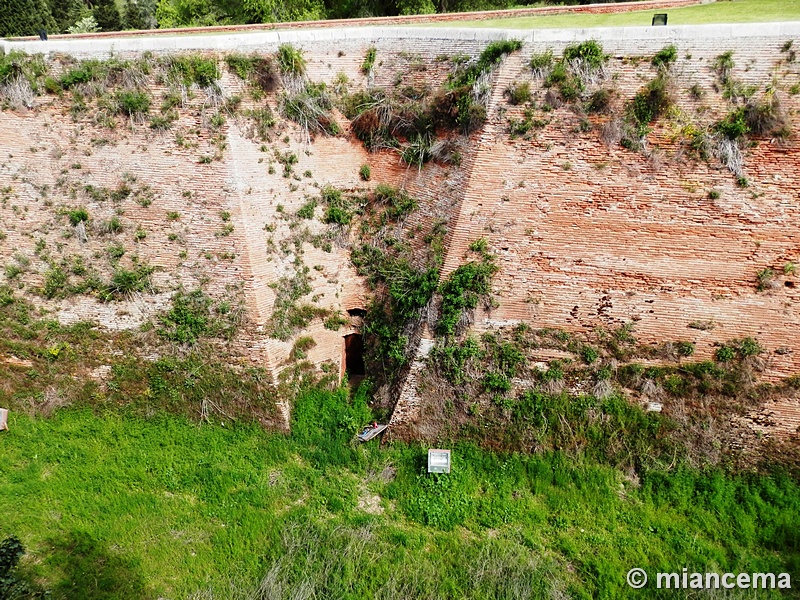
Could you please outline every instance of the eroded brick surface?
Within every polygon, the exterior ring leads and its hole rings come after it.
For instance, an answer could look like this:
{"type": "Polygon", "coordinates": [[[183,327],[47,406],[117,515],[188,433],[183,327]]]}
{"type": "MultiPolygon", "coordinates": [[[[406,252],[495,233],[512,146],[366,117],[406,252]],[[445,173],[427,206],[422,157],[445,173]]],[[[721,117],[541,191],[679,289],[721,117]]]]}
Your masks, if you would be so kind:
{"type": "MultiPolygon", "coordinates": [[[[338,116],[345,133],[337,137],[318,136],[308,145],[297,127],[283,121],[267,143],[249,137],[246,119],[230,117],[220,130],[226,146],[219,159],[204,164],[200,159],[217,151],[206,124],[211,108],[184,112],[171,132],[161,133],[120,120],[116,129],[105,128],[86,114],[73,121],[68,112],[70,99],[47,96],[36,110],[0,113],[0,188],[6,190],[0,210],[4,240],[0,242],[0,262],[9,265],[20,252],[32,265],[12,283],[23,285],[31,298],[65,322],[93,319],[110,328],[136,328],[166,308],[174,289],[202,286],[213,296],[242,298],[248,319],[228,359],[242,364],[264,366],[276,382],[299,335],[314,337],[306,358],[314,365],[342,365],[343,336],[358,329],[357,319],[335,332],[324,328],[319,318],[284,342],[267,335],[275,300],[274,284],[293,272],[297,250],[280,248],[297,233],[288,219],[326,184],[357,192],[383,182],[406,188],[421,204],[406,225],[423,227],[440,218],[450,223],[443,276],[462,263],[469,243],[485,236],[500,268],[493,285],[498,308],[475,316],[476,331],[521,321],[583,333],[631,322],[641,343],[687,340],[697,344],[697,358],[710,358],[717,343],[747,336],[756,337],[769,352],[765,378],[773,380],[799,372],[797,276],[783,273],[784,264],[800,262],[798,177],[800,165],[796,140],[759,139],[745,154],[746,189],[715,158],[707,163],[690,158],[680,142],[683,125],[713,123],[734,107],[715,87],[719,85],[710,65],[719,53],[734,49],[735,77],[758,88],[759,97],[772,82],[795,129],[799,97],[789,91],[800,82],[797,63],[789,63],[780,51],[786,39],[771,37],[701,39],[681,46],[673,77],[678,110],[658,123],[649,137],[650,157],[604,142],[600,133],[609,115],[586,116],[566,105],[540,116],[549,122],[530,140],[512,140],[507,130],[509,117],[521,118],[521,108],[508,105],[502,92],[514,82],[530,81],[540,107],[546,91],[525,66],[532,53],[547,47],[529,45],[505,60],[494,75],[488,122],[464,147],[461,167],[427,164],[422,170],[404,165],[393,150],[370,154],[348,132],[346,118],[338,116]],[[107,253],[112,242],[125,246],[124,265],[135,255],[157,268],[153,281],[158,291],[107,304],[87,295],[47,301],[32,293],[43,281],[48,259],[72,261],[77,256],[107,275],[111,268],[107,253]],[[104,236],[90,229],[87,243],[78,240],[62,211],[84,205],[97,223],[119,214],[122,232],[104,236]],[[149,189],[153,203],[143,207],[134,196],[96,202],[86,191],[86,185],[115,189],[126,181],[133,190],[149,189]],[[295,153],[294,177],[284,178],[274,151],[295,153]],[[756,273],[770,267],[778,274],[766,291],[756,291],[756,273]],[[364,162],[372,165],[372,182],[361,182],[357,171],[364,162]],[[701,100],[693,100],[687,90],[696,83],[706,92],[701,100]],[[223,213],[229,213],[232,229],[226,234],[223,213]],[[177,132],[185,134],[189,145],[176,143],[177,132]],[[714,328],[690,328],[691,323],[712,323],[714,328]]],[[[449,63],[436,57],[479,53],[486,43],[473,40],[375,40],[378,56],[374,86],[438,86],[447,75],[449,63]]],[[[350,264],[346,238],[326,250],[305,242],[300,247],[313,290],[303,301],[333,312],[365,307],[368,292],[350,264]]],[[[611,56],[604,79],[589,86],[616,90],[616,113],[656,73],[648,61],[664,42],[612,39],[601,41],[611,56]]],[[[369,44],[361,40],[304,45],[310,79],[334,84],[342,72],[355,90],[369,83],[360,66],[369,44]]],[[[418,360],[401,392],[396,422],[414,420],[418,360]]],[[[240,81],[226,72],[221,83],[224,95],[246,94],[240,81]]],[[[313,235],[327,232],[318,206],[315,219],[303,223],[313,235]]],[[[422,330],[413,341],[424,354],[432,335],[422,330]]],[[[557,57],[564,44],[552,46],[557,57]]],[[[267,100],[276,111],[276,97],[267,100]]]]}

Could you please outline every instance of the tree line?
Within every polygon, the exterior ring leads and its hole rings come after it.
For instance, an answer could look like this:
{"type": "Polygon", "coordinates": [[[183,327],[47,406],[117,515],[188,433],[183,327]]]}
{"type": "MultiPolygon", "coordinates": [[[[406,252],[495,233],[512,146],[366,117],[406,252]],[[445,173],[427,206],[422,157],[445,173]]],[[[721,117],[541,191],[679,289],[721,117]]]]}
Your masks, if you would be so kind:
{"type": "MultiPolygon", "coordinates": [[[[0,37],[35,35],[42,31],[49,33],[81,33],[97,31],[263,23],[273,22],[439,13],[510,8],[542,3],[542,0],[447,0],[0,0],[0,37]]],[[[587,4],[597,0],[545,0],[545,4],[587,4]]]]}

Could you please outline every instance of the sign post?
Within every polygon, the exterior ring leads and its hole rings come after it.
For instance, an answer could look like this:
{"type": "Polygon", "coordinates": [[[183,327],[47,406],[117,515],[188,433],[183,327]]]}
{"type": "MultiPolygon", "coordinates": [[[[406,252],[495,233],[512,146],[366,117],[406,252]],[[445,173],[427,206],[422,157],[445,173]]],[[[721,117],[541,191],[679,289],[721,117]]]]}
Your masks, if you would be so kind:
{"type": "Polygon", "coordinates": [[[428,454],[428,473],[450,473],[451,461],[451,451],[447,449],[429,449],[428,454]]]}

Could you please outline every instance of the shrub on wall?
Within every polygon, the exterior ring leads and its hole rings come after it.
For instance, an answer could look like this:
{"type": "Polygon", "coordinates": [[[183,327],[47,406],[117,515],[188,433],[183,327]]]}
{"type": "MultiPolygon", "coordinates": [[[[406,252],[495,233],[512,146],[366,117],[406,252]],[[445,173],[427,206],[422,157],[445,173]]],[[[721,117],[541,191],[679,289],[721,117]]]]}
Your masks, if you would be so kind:
{"type": "Polygon", "coordinates": [[[599,69],[605,62],[607,58],[603,51],[601,44],[595,40],[588,40],[586,41],[569,45],[565,49],[563,55],[564,60],[568,62],[575,61],[581,61],[593,69],[599,69]]]}
{"type": "Polygon", "coordinates": [[[535,78],[543,78],[548,74],[554,63],[554,58],[552,50],[549,49],[542,53],[533,53],[529,61],[529,66],[535,78]]]}
{"type": "Polygon", "coordinates": [[[307,135],[311,133],[325,133],[329,135],[335,135],[340,132],[340,128],[330,113],[332,105],[324,83],[314,84],[308,83],[298,91],[283,94],[280,102],[281,112],[288,118],[297,123],[305,130],[307,135]]]}
{"type": "Polygon", "coordinates": [[[286,43],[279,46],[278,53],[278,62],[281,74],[289,74],[299,76],[305,75],[306,67],[306,60],[301,49],[296,48],[290,44],[286,43]]]}
{"type": "Polygon", "coordinates": [[[441,335],[448,336],[454,335],[458,324],[462,317],[463,311],[476,308],[479,300],[483,297],[488,296],[491,290],[491,279],[498,269],[491,255],[485,249],[485,243],[480,245],[480,241],[473,243],[474,251],[481,253],[481,261],[472,261],[460,266],[445,280],[440,285],[438,291],[441,297],[440,317],[436,327],[436,332],[441,335]]]}
{"type": "Polygon", "coordinates": [[[201,87],[207,87],[213,85],[221,76],[217,62],[215,59],[194,55],[181,55],[168,58],[168,70],[170,75],[173,79],[182,83],[188,87],[195,83],[201,87]]]}
{"type": "Polygon", "coordinates": [[[652,65],[658,68],[667,68],[677,60],[677,48],[673,45],[669,45],[664,48],[655,54],[651,62],[652,65]]]}
{"type": "Polygon", "coordinates": [[[531,96],[530,84],[528,82],[516,83],[516,82],[504,90],[504,94],[512,105],[518,105],[530,102],[531,96]]]}
{"type": "Polygon", "coordinates": [[[116,93],[116,100],[119,112],[127,115],[132,118],[145,114],[149,112],[151,101],[147,92],[136,90],[123,90],[116,93]]]}
{"type": "Polygon", "coordinates": [[[646,130],[648,125],[664,114],[674,102],[669,89],[670,81],[667,75],[662,72],[647,84],[644,89],[637,93],[629,105],[628,110],[629,116],[634,122],[642,136],[646,130]]]}
{"type": "Polygon", "coordinates": [[[761,101],[751,101],[746,105],[744,113],[744,120],[749,131],[758,136],[773,136],[784,138],[791,136],[791,129],[789,123],[781,107],[777,93],[769,91],[761,101]]]}
{"type": "Polygon", "coordinates": [[[225,61],[230,71],[236,74],[238,77],[265,92],[273,91],[277,82],[274,63],[270,58],[255,54],[247,55],[235,53],[226,56],[225,61]]]}
{"type": "Polygon", "coordinates": [[[240,307],[234,306],[228,299],[216,303],[200,288],[189,292],[179,291],[173,296],[170,310],[158,317],[158,327],[157,332],[161,337],[174,342],[190,345],[205,337],[221,337],[229,339],[234,335],[239,324],[240,314],[240,307]]]}
{"type": "Polygon", "coordinates": [[[749,132],[749,128],[746,117],[746,110],[743,106],[731,112],[723,119],[718,122],[715,126],[716,131],[731,140],[736,140],[744,136],[749,132]]]}

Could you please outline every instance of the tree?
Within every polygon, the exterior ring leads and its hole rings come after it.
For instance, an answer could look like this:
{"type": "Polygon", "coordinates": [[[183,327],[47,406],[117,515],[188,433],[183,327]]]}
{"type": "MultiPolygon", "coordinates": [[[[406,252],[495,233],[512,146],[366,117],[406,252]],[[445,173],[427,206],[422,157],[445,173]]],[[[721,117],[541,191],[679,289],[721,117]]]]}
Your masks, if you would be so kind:
{"type": "Polygon", "coordinates": [[[94,4],[93,13],[95,19],[100,27],[103,31],[118,31],[122,29],[122,18],[114,0],[95,0],[94,4]]]}
{"type": "Polygon", "coordinates": [[[233,23],[241,23],[243,19],[241,7],[241,2],[234,2],[223,0],[159,0],[156,15],[159,28],[183,27],[188,26],[208,26],[233,23]]]}
{"type": "Polygon", "coordinates": [[[156,0],[127,0],[124,15],[123,24],[125,29],[151,29],[156,27],[157,23],[155,18],[156,8],[156,0]]]}
{"type": "Polygon", "coordinates": [[[426,14],[431,14],[436,12],[436,8],[432,0],[397,0],[396,4],[400,14],[403,15],[426,14]]]}
{"type": "Polygon", "coordinates": [[[68,33],[72,34],[85,33],[91,33],[99,31],[100,29],[93,15],[89,13],[89,15],[79,20],[67,29],[68,33]]]}
{"type": "Polygon", "coordinates": [[[0,36],[7,37],[35,35],[41,30],[50,31],[57,31],[57,25],[51,14],[50,8],[45,0],[5,0],[3,8],[0,12],[0,36]]]}
{"type": "Polygon", "coordinates": [[[325,18],[325,9],[321,0],[243,0],[243,6],[247,22],[252,23],[281,22],[320,19],[325,18]]]}
{"type": "Polygon", "coordinates": [[[66,32],[70,26],[91,14],[90,10],[86,5],[84,0],[49,0],[49,5],[50,11],[56,23],[56,32],[61,33],[66,32]]]}
{"type": "Polygon", "coordinates": [[[398,14],[398,11],[393,0],[325,0],[327,18],[358,18],[394,15],[398,14]]]}

